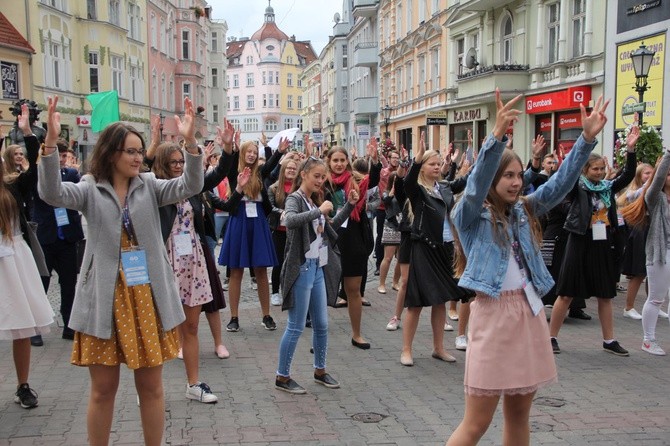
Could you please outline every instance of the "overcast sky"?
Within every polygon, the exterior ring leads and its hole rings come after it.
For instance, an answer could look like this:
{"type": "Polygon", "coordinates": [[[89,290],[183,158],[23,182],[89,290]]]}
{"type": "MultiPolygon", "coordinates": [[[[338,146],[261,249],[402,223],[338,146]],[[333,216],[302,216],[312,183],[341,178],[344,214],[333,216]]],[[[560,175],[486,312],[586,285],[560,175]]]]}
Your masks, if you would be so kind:
{"type": "MultiPolygon", "coordinates": [[[[333,17],[336,12],[341,14],[342,0],[272,0],[271,4],[274,10],[276,23],[281,30],[289,36],[295,35],[297,40],[310,40],[317,56],[326,44],[333,30],[333,17]]],[[[263,25],[264,15],[269,0],[208,0],[208,4],[213,7],[213,19],[225,19],[228,25],[228,36],[243,37],[249,37],[263,25]]]]}

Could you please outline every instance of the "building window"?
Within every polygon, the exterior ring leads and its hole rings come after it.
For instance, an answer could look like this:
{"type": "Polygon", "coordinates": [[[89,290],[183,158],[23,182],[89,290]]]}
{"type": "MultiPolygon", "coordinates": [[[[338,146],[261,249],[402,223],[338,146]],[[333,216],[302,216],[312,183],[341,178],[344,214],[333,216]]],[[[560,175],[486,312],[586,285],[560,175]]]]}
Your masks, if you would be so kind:
{"type": "Polygon", "coordinates": [[[555,3],[548,6],[548,44],[547,51],[549,64],[558,61],[558,51],[560,27],[560,3],[555,3]]]}
{"type": "Polygon", "coordinates": [[[255,107],[255,96],[253,95],[247,95],[247,109],[254,109],[255,107]]]}
{"type": "Polygon", "coordinates": [[[219,107],[217,104],[213,104],[212,107],[212,116],[214,124],[219,122],[219,107]]]}
{"type": "Polygon", "coordinates": [[[139,66],[131,64],[130,67],[130,100],[133,102],[138,102],[142,101],[143,97],[143,90],[141,86],[141,80],[139,74],[139,66]]]}
{"type": "Polygon", "coordinates": [[[218,88],[218,68],[212,68],[211,71],[211,87],[214,88],[218,88]]]}
{"type": "Polygon", "coordinates": [[[157,47],[156,21],[156,17],[152,12],[150,19],[150,35],[151,33],[150,39],[152,49],[157,47]]]}
{"type": "Polygon", "coordinates": [[[190,55],[190,31],[188,30],[182,30],[182,59],[185,60],[190,60],[191,56],[190,55]]]}
{"type": "Polygon", "coordinates": [[[252,73],[247,73],[246,84],[247,87],[254,87],[254,74],[252,73]]]}
{"type": "Polygon", "coordinates": [[[161,107],[165,108],[166,106],[167,108],[167,97],[166,78],[164,72],[161,76],[161,107]]]}
{"type": "Polygon", "coordinates": [[[413,86],[414,88],[413,79],[413,65],[411,62],[407,64],[406,71],[406,79],[407,99],[409,100],[413,99],[413,86]]]}
{"type": "Polygon", "coordinates": [[[293,109],[293,95],[288,95],[287,98],[287,108],[289,109],[293,109]]]}
{"type": "Polygon", "coordinates": [[[302,131],[303,129],[303,122],[302,118],[298,118],[297,121],[297,126],[299,129],[299,131],[302,131]]]}
{"type": "Polygon", "coordinates": [[[418,0],[419,5],[419,9],[418,20],[420,24],[424,22],[426,18],[427,0],[418,0]]]}
{"type": "Polygon", "coordinates": [[[67,4],[66,0],[41,0],[41,3],[48,5],[63,12],[67,12],[67,4]]]}
{"type": "Polygon", "coordinates": [[[160,46],[159,50],[164,53],[167,53],[168,49],[167,48],[167,40],[168,38],[165,26],[165,22],[162,18],[160,21],[159,36],[160,34],[160,46]]]}
{"type": "Polygon", "coordinates": [[[291,73],[287,73],[287,85],[288,87],[292,87],[293,85],[293,74],[291,73]]]}
{"type": "MultiPolygon", "coordinates": [[[[152,93],[151,98],[154,104],[159,104],[158,90],[158,86],[157,73],[155,69],[155,67],[152,71],[151,85],[152,93]]],[[[163,108],[166,104],[162,104],[163,108]]]]}
{"type": "Polygon", "coordinates": [[[239,88],[239,75],[237,74],[233,74],[233,88],[239,88]]]}
{"type": "Polygon", "coordinates": [[[257,118],[245,118],[243,121],[243,131],[246,132],[257,132],[259,129],[259,122],[257,118]]]}
{"type": "Polygon", "coordinates": [[[410,34],[413,28],[413,9],[412,0],[406,0],[407,6],[407,15],[406,30],[406,34],[410,34]]]}
{"type": "Polygon", "coordinates": [[[418,61],[419,79],[418,92],[418,96],[422,96],[425,94],[426,72],[426,59],[425,54],[419,56],[418,61]]]}
{"type": "Polygon", "coordinates": [[[169,84],[169,89],[168,91],[170,102],[169,110],[175,110],[175,94],[176,94],[175,90],[175,86],[173,77],[171,77],[169,84]]]}
{"type": "Polygon", "coordinates": [[[285,118],[284,121],[284,129],[288,129],[293,128],[293,119],[291,118],[285,118]]]}
{"type": "Polygon", "coordinates": [[[90,89],[91,92],[99,92],[99,54],[96,52],[89,52],[88,59],[89,57],[89,67],[90,89]]]}
{"type": "Polygon", "coordinates": [[[585,0],[573,0],[573,14],[572,18],[573,30],[572,57],[578,57],[584,54],[585,15],[585,0]]]}
{"type": "Polygon", "coordinates": [[[213,52],[217,52],[218,50],[218,33],[216,32],[211,32],[210,38],[211,36],[211,41],[210,50],[213,52]]]}
{"type": "Polygon", "coordinates": [[[269,85],[273,85],[274,84],[274,80],[273,71],[269,71],[268,74],[268,83],[269,85]]]}
{"type": "Polygon", "coordinates": [[[514,39],[513,30],[512,18],[510,15],[506,15],[503,20],[501,26],[501,60],[502,64],[511,64],[513,60],[513,37],[514,39]]]}
{"type": "Polygon", "coordinates": [[[297,86],[298,88],[302,88],[303,84],[302,79],[300,78],[298,78],[297,82],[297,86]]]}
{"type": "Polygon", "coordinates": [[[269,94],[268,98],[269,100],[268,106],[269,108],[273,108],[274,106],[274,94],[269,94]]]}
{"type": "Polygon", "coordinates": [[[431,61],[432,59],[431,68],[431,78],[433,83],[432,88],[432,92],[439,91],[441,82],[440,71],[440,51],[439,47],[431,50],[431,61]]]}
{"type": "Polygon", "coordinates": [[[465,47],[465,39],[461,38],[456,41],[457,64],[458,70],[458,74],[462,74],[464,70],[465,47]]]}
{"type": "Polygon", "coordinates": [[[120,21],[120,0],[109,0],[109,22],[117,26],[121,26],[120,21]]]}
{"type": "Polygon", "coordinates": [[[97,15],[96,0],[87,0],[87,18],[93,20],[97,20],[97,15]]]}
{"type": "Polygon", "coordinates": [[[302,97],[300,94],[297,98],[297,107],[298,109],[302,109],[303,108],[303,104],[302,97]]]}
{"type": "Polygon", "coordinates": [[[230,75],[226,75],[226,89],[229,89],[230,87],[230,75]]]}
{"type": "Polygon", "coordinates": [[[275,74],[275,84],[278,85],[279,85],[280,81],[279,80],[280,76],[278,75],[280,74],[279,71],[276,71],[275,74]]]}
{"type": "Polygon", "coordinates": [[[111,60],[112,90],[117,90],[119,96],[122,97],[123,95],[123,90],[122,79],[124,68],[124,59],[121,57],[112,55],[111,60]]]}
{"type": "Polygon", "coordinates": [[[264,70],[262,73],[262,84],[265,85],[266,85],[266,73],[264,70]]]}
{"type": "Polygon", "coordinates": [[[247,65],[252,65],[254,63],[253,60],[253,56],[247,56],[246,61],[247,65]]]}
{"type": "Polygon", "coordinates": [[[265,131],[277,131],[278,126],[276,121],[270,119],[265,122],[265,131]]]}
{"type": "Polygon", "coordinates": [[[128,3],[128,19],[129,33],[129,37],[135,40],[141,40],[141,33],[140,29],[141,17],[140,9],[139,5],[132,3],[128,3]]]}
{"type": "Polygon", "coordinates": [[[235,110],[239,110],[240,106],[239,96],[234,96],[233,99],[233,109],[235,110]]]}
{"type": "Polygon", "coordinates": [[[189,83],[183,83],[182,86],[182,105],[186,97],[191,97],[191,84],[189,83]]]}
{"type": "Polygon", "coordinates": [[[399,2],[396,8],[396,13],[395,40],[398,41],[401,39],[402,35],[402,4],[399,2]]]}
{"type": "Polygon", "coordinates": [[[278,108],[280,107],[280,96],[278,93],[276,96],[275,107],[278,108]]]}

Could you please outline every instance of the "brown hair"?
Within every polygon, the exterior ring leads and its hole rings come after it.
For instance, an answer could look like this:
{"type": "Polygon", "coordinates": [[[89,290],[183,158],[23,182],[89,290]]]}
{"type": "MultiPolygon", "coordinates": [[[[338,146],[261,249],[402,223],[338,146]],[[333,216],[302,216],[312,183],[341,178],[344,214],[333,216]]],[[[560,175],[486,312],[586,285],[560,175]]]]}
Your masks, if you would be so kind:
{"type": "Polygon", "coordinates": [[[604,163],[604,158],[600,155],[596,153],[591,153],[587,161],[582,170],[582,174],[585,176],[592,164],[599,161],[603,161],[604,163]]]}
{"type": "Polygon", "coordinates": [[[632,202],[623,207],[620,211],[624,219],[630,226],[643,227],[649,223],[649,217],[645,197],[647,191],[650,185],[653,181],[656,175],[662,156],[659,156],[652,173],[647,182],[641,194],[632,202]]]}
{"type": "Polygon", "coordinates": [[[59,138],[56,143],[58,153],[67,152],[69,148],[68,142],[65,139],[61,138],[59,138]]]}
{"type": "MultiPolygon", "coordinates": [[[[499,166],[495,174],[487,195],[484,206],[488,208],[492,217],[492,224],[494,239],[499,246],[504,246],[510,243],[507,232],[509,223],[509,213],[511,209],[511,205],[504,201],[495,190],[497,185],[506,169],[511,163],[516,161],[523,169],[523,164],[519,156],[512,149],[504,149],[499,166]]],[[[529,220],[532,235],[536,246],[539,247],[542,240],[542,233],[541,226],[534,214],[525,197],[520,197],[529,220]]],[[[456,234],[454,245],[455,249],[454,264],[455,277],[460,277],[463,273],[466,266],[467,260],[461,244],[456,233],[458,231],[451,231],[456,234]]]]}
{"type": "MultiPolygon", "coordinates": [[[[286,193],[284,187],[286,181],[286,177],[285,172],[289,164],[292,163],[296,166],[296,173],[298,170],[299,164],[295,160],[291,158],[284,163],[281,167],[277,182],[270,186],[271,189],[274,193],[275,198],[275,202],[278,208],[284,208],[285,199],[287,194],[286,193]]],[[[295,178],[292,183],[295,184],[295,178]]]]}
{"type": "Polygon", "coordinates": [[[645,169],[655,169],[647,163],[640,163],[636,168],[636,172],[634,178],[628,186],[620,192],[616,200],[617,206],[622,207],[627,205],[628,201],[627,192],[629,191],[633,192],[639,189],[644,186],[644,182],[642,180],[642,174],[645,169]]]}
{"type": "MultiPolygon", "coordinates": [[[[291,192],[292,193],[298,190],[302,183],[302,172],[307,173],[315,167],[319,166],[323,167],[328,171],[326,163],[322,160],[314,157],[309,157],[302,162],[299,167],[293,185],[291,192]]],[[[323,188],[320,192],[316,193],[312,193],[311,198],[313,202],[316,206],[320,206],[323,201],[323,188]]]]}
{"type": "Polygon", "coordinates": [[[354,190],[358,191],[358,183],[364,175],[358,174],[354,171],[347,151],[344,147],[340,146],[334,146],[328,150],[326,157],[326,168],[328,176],[328,182],[333,190],[337,189],[336,188],[331,179],[331,175],[330,164],[331,159],[334,154],[339,152],[344,154],[348,162],[345,169],[352,173],[352,178],[348,181],[350,181],[349,190],[356,189],[354,190]]]}
{"type": "Polygon", "coordinates": [[[19,167],[15,162],[14,157],[15,151],[18,149],[23,150],[22,146],[13,144],[6,147],[3,152],[4,166],[6,174],[11,174],[15,173],[20,172],[19,167]]]}
{"type": "Polygon", "coordinates": [[[183,154],[182,148],[178,144],[171,142],[163,142],[157,148],[155,154],[154,162],[152,166],[152,172],[160,179],[172,179],[172,173],[170,167],[170,158],[174,152],[179,152],[183,154]]]}
{"type": "Polygon", "coordinates": [[[247,184],[243,189],[244,195],[251,199],[255,199],[262,190],[262,184],[259,172],[259,164],[260,152],[258,152],[258,147],[254,141],[246,141],[240,144],[238,167],[238,172],[242,172],[245,167],[249,167],[251,171],[251,175],[247,184]],[[257,149],[257,157],[253,164],[248,166],[245,160],[246,152],[252,148],[257,149]]]}
{"type": "Polygon", "coordinates": [[[135,134],[140,140],[144,151],[146,148],[145,142],[140,133],[132,127],[123,123],[117,122],[110,125],[104,129],[100,135],[91,155],[89,167],[89,172],[95,179],[98,182],[106,180],[112,183],[112,175],[113,171],[112,166],[114,157],[117,156],[117,152],[124,148],[126,137],[130,134],[135,134]]]}
{"type": "MultiPolygon", "coordinates": [[[[8,242],[12,242],[13,238],[13,226],[18,215],[19,209],[15,199],[9,190],[6,186],[5,177],[0,182],[0,231],[2,234],[2,239],[8,242]]],[[[14,174],[10,176],[14,179],[18,175],[14,174]]]]}

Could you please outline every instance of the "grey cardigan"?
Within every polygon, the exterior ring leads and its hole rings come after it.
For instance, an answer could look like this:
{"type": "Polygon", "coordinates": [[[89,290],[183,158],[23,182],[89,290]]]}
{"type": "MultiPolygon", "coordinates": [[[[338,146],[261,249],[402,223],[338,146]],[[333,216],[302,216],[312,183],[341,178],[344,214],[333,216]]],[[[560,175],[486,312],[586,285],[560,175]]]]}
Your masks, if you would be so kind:
{"type": "MultiPolygon", "coordinates": [[[[294,306],[293,287],[300,274],[300,268],[305,262],[305,254],[310,250],[310,245],[316,238],[316,234],[310,223],[321,215],[320,209],[310,209],[300,193],[296,191],[286,197],[285,206],[285,222],[287,230],[287,238],[285,250],[285,256],[281,272],[281,287],[283,298],[282,310],[288,310],[294,306]]],[[[347,201],[333,219],[329,222],[327,218],[323,234],[328,247],[328,262],[323,271],[328,305],[335,306],[341,275],[340,253],[336,243],[337,239],[337,230],[349,216],[354,207],[347,201]]]]}
{"type": "Polygon", "coordinates": [[[646,242],[646,265],[663,264],[667,263],[666,255],[667,243],[670,232],[670,207],[667,202],[666,195],[663,191],[670,165],[670,151],[665,151],[661,161],[657,168],[655,175],[645,194],[645,201],[649,217],[649,230],[646,242]]]}
{"type": "MultiPolygon", "coordinates": [[[[38,191],[41,198],[50,205],[81,211],[86,218],[88,225],[88,235],[69,325],[73,330],[104,339],[111,338],[113,322],[113,305],[115,286],[119,273],[121,234],[122,228],[122,206],[111,184],[107,181],[98,182],[90,175],[85,175],[78,184],[60,181],[58,153],[42,157],[38,169],[38,191]]],[[[171,330],[186,319],[162,238],[158,208],[187,198],[199,193],[203,186],[202,154],[197,156],[186,153],[184,174],[180,177],[169,180],[157,179],[153,173],[142,173],[137,177],[131,179],[127,197],[130,215],[139,245],[145,250],[154,301],[163,330],[171,330]]]]}

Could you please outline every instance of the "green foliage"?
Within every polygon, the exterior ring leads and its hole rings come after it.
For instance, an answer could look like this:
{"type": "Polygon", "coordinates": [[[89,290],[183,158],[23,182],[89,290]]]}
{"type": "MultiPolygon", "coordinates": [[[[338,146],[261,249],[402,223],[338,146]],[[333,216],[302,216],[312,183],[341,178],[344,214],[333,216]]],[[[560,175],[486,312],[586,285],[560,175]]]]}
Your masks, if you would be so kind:
{"type": "MultiPolygon", "coordinates": [[[[663,149],[663,142],[660,131],[654,127],[644,124],[640,129],[640,134],[636,146],[637,160],[654,166],[658,157],[662,155],[663,149]]],[[[618,132],[617,136],[618,138],[615,144],[615,157],[619,167],[625,163],[626,151],[626,139],[633,125],[627,127],[624,131],[618,132]]]]}

